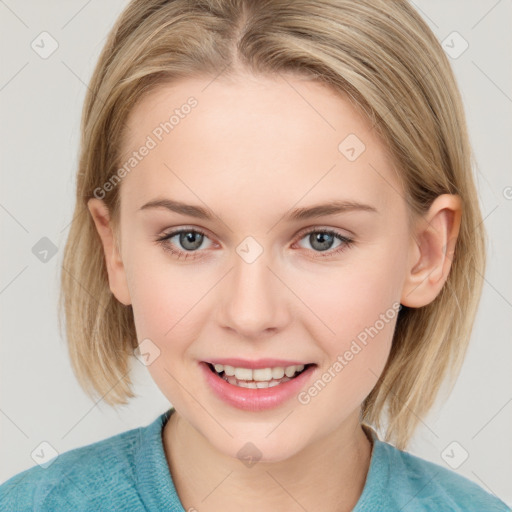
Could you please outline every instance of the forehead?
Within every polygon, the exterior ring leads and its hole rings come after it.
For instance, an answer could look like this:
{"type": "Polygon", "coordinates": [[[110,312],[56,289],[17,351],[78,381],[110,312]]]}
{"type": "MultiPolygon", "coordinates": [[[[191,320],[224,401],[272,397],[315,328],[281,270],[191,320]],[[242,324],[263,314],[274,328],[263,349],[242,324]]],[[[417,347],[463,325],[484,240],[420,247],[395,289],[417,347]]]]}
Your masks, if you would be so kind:
{"type": "Polygon", "coordinates": [[[245,205],[257,206],[254,198],[259,196],[261,215],[272,206],[282,211],[300,201],[309,204],[327,199],[356,199],[384,207],[391,201],[395,201],[400,188],[386,148],[367,119],[361,115],[347,99],[324,84],[294,76],[258,77],[247,75],[233,79],[195,78],[161,86],[144,97],[130,113],[122,151],[122,165],[126,163],[134,151],[139,153],[136,163],[122,181],[122,204],[133,210],[156,197],[168,195],[197,204],[199,198],[212,208],[232,205],[241,209],[245,205]]]}

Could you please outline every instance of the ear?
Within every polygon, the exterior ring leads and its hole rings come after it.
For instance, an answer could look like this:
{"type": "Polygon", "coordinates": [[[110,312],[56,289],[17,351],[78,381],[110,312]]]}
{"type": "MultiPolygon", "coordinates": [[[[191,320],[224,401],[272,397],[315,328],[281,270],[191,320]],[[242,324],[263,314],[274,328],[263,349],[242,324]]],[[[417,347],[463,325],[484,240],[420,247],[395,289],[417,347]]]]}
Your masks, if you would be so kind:
{"type": "Polygon", "coordinates": [[[437,197],[433,202],[426,215],[420,218],[414,228],[414,232],[412,236],[409,264],[402,292],[401,305],[415,308],[425,306],[434,300],[440,292],[448,276],[451,266],[455,245],[460,227],[462,211],[462,201],[458,195],[444,194],[437,197]]]}
{"type": "Polygon", "coordinates": [[[127,306],[131,304],[131,300],[127,283],[126,274],[112,226],[111,227],[108,208],[102,200],[95,198],[90,198],[87,204],[102,242],[105,257],[110,289],[116,298],[123,304],[127,306]]]}

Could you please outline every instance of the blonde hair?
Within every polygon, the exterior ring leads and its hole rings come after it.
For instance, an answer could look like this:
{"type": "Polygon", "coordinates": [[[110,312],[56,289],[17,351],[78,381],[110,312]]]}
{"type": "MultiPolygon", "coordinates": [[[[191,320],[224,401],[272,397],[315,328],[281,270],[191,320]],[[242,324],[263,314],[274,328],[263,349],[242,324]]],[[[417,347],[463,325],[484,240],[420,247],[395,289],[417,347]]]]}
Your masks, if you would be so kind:
{"type": "MultiPolygon", "coordinates": [[[[84,211],[95,190],[113,177],[120,164],[120,146],[127,116],[141,97],[162,84],[191,77],[233,76],[241,70],[259,74],[291,73],[323,82],[346,96],[372,124],[397,165],[411,214],[422,215],[439,194],[459,194],[463,208],[460,232],[454,248],[451,271],[442,290],[433,302],[421,308],[402,308],[398,317],[390,355],[379,381],[362,404],[361,420],[380,429],[387,413],[385,440],[404,450],[420,418],[430,410],[445,378],[449,374],[451,391],[464,359],[480,297],[485,263],[485,235],[472,174],[473,159],[461,97],[450,65],[435,35],[406,0],[364,0],[133,0],[123,11],[109,35],[91,79],[83,110],[75,212],[65,248],[61,278],[60,310],[64,309],[71,364],[80,384],[91,397],[97,391],[109,405],[125,404],[133,395],[129,363],[137,344],[132,307],[121,304],[110,291],[101,241],[90,214],[84,211]]],[[[118,225],[120,183],[104,196],[113,224],[118,225]]]]}

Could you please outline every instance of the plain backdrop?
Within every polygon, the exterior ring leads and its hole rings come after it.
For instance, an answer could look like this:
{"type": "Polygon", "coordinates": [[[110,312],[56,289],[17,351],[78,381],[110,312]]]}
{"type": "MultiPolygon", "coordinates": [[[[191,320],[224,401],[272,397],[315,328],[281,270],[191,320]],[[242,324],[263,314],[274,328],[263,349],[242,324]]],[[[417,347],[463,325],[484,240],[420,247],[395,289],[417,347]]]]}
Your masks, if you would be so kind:
{"type": "MultiPolygon", "coordinates": [[[[134,359],[132,367],[137,397],[127,406],[114,410],[101,400],[94,402],[79,388],[70,366],[65,342],[58,333],[57,316],[58,283],[62,254],[73,211],[81,109],[87,85],[108,32],[127,0],[72,0],[6,0],[0,2],[1,38],[0,100],[1,104],[0,142],[2,171],[0,193],[1,255],[0,300],[1,314],[0,381],[0,482],[36,464],[30,455],[44,441],[50,443],[59,453],[100,440],[126,430],[148,424],[170,406],[143,365],[134,359]],[[46,37],[45,49],[50,52],[52,39],[59,44],[55,51],[45,59],[32,48],[39,37],[46,37]],[[41,243],[48,247],[55,246],[55,253],[45,263],[37,255],[41,243]]],[[[471,138],[478,162],[476,174],[485,226],[489,234],[488,261],[481,304],[464,367],[450,396],[443,402],[441,396],[429,416],[423,419],[407,451],[465,475],[512,506],[512,345],[511,341],[512,319],[512,153],[512,0],[417,0],[413,3],[448,51],[464,99],[471,138]]]]}

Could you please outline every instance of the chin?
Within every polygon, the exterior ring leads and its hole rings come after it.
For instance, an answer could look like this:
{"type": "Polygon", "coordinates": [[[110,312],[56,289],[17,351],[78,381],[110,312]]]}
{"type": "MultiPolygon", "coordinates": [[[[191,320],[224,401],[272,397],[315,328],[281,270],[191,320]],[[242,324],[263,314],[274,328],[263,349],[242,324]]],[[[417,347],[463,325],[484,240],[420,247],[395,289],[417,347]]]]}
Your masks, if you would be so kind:
{"type": "MultiPolygon", "coordinates": [[[[238,459],[248,467],[258,463],[278,463],[294,457],[304,448],[304,441],[300,442],[296,439],[291,438],[283,428],[282,432],[278,433],[279,427],[268,437],[268,432],[272,431],[274,427],[269,429],[266,425],[265,428],[259,435],[242,434],[229,441],[229,445],[217,446],[217,448],[227,456],[238,459]]],[[[216,444],[212,439],[212,444],[216,444]]]]}

